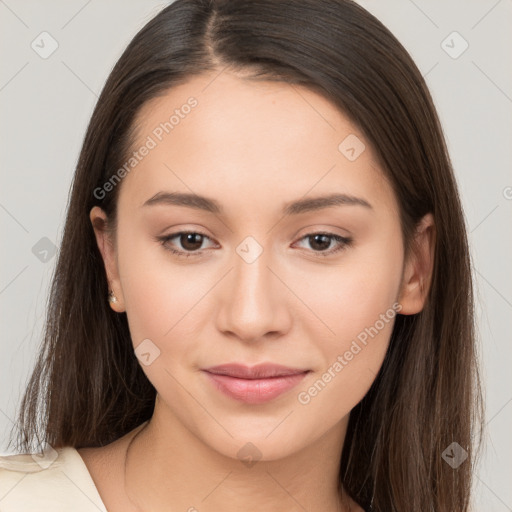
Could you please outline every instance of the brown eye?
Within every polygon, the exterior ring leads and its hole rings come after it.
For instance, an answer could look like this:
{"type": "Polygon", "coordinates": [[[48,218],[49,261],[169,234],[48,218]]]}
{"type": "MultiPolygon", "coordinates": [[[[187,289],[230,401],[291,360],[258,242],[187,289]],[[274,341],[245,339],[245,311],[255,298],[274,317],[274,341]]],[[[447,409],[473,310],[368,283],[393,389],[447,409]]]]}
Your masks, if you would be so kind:
{"type": "Polygon", "coordinates": [[[178,235],[181,246],[187,251],[195,251],[201,248],[204,238],[202,234],[196,233],[184,233],[178,235]]]}
{"type": "Polygon", "coordinates": [[[350,246],[353,240],[349,237],[344,237],[331,233],[312,233],[301,238],[300,242],[307,241],[308,244],[313,252],[321,256],[328,256],[338,252],[350,246]]]}
{"type": "Polygon", "coordinates": [[[207,247],[203,247],[203,243],[210,240],[209,236],[196,232],[180,232],[161,237],[157,237],[157,239],[165,249],[178,256],[188,257],[201,255],[207,247]]]}
{"type": "Polygon", "coordinates": [[[313,235],[309,235],[308,237],[310,245],[314,250],[323,251],[330,248],[331,243],[332,239],[329,235],[321,234],[315,234],[313,235]]]}

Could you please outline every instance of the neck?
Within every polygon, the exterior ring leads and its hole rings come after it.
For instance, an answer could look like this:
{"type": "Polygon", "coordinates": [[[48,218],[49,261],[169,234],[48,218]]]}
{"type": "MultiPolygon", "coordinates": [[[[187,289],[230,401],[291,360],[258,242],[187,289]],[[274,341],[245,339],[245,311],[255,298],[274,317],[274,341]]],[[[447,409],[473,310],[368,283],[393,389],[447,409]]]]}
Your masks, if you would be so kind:
{"type": "Polygon", "coordinates": [[[200,440],[174,417],[172,422],[167,415],[159,414],[156,408],[153,418],[141,428],[137,429],[126,450],[124,491],[136,510],[151,510],[157,512],[172,509],[193,512],[277,511],[282,512],[302,510],[338,512],[347,512],[351,510],[348,497],[341,496],[338,487],[340,457],[348,420],[336,425],[320,438],[299,452],[276,460],[265,460],[264,455],[253,445],[246,443],[235,458],[221,454],[200,440]]]}

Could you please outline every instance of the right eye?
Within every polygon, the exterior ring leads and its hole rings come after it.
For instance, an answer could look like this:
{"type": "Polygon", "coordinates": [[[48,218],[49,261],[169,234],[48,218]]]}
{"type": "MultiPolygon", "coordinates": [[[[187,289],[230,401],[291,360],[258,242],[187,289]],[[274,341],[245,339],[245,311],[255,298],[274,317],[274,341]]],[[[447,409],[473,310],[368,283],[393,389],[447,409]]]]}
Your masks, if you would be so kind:
{"type": "Polygon", "coordinates": [[[157,237],[158,241],[163,245],[165,249],[180,257],[200,256],[204,253],[204,248],[201,248],[205,240],[211,240],[208,236],[202,233],[194,231],[183,231],[161,237],[157,237]],[[174,248],[171,246],[177,244],[171,242],[176,239],[181,248],[179,249],[174,248]]]}

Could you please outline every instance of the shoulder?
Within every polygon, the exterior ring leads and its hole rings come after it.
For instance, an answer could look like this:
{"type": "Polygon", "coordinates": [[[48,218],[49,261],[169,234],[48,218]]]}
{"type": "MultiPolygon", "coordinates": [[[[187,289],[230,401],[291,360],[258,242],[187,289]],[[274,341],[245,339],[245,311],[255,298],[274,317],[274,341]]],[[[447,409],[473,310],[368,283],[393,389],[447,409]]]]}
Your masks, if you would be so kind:
{"type": "Polygon", "coordinates": [[[49,448],[42,453],[32,453],[0,456],[0,511],[5,512],[21,512],[37,510],[41,512],[62,512],[72,510],[76,512],[107,512],[103,504],[85,463],[76,449],[68,446],[55,449],[49,448]]]}

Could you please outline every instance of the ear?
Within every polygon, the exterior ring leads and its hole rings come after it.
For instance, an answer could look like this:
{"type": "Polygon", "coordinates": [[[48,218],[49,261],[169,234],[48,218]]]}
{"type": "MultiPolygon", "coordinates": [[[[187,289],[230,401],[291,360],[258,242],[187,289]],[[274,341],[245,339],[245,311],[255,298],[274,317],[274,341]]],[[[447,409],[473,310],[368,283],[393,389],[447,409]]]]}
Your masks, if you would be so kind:
{"type": "Polygon", "coordinates": [[[417,226],[409,257],[405,263],[404,268],[398,301],[403,306],[399,314],[409,315],[419,313],[423,308],[427,298],[431,283],[433,269],[436,238],[436,234],[433,214],[429,213],[421,219],[417,226]]]}
{"type": "MultiPolygon", "coordinates": [[[[104,211],[100,207],[96,206],[90,210],[90,219],[93,226],[98,247],[104,263],[107,277],[109,284],[109,291],[113,291],[117,301],[113,303],[109,302],[112,309],[117,312],[120,313],[125,311],[124,303],[124,299],[120,282],[118,268],[116,247],[111,235],[107,229],[107,217],[104,211]]],[[[104,300],[108,300],[107,296],[104,300]]]]}

